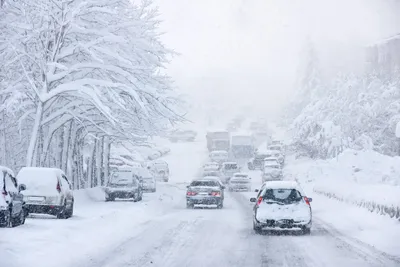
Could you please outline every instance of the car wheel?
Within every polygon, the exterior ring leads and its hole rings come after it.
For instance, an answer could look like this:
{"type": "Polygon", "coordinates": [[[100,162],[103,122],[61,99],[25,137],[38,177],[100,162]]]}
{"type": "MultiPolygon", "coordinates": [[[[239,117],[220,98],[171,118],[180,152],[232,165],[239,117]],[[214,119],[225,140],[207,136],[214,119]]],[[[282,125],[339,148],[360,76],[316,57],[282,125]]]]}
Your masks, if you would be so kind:
{"type": "Polygon", "coordinates": [[[305,235],[310,235],[311,233],[311,228],[305,227],[302,229],[302,234],[305,235]]]}
{"type": "Polygon", "coordinates": [[[253,229],[256,234],[261,234],[262,233],[262,229],[259,227],[253,222],[253,229]]]}
{"type": "Polygon", "coordinates": [[[21,225],[25,224],[25,213],[24,209],[22,209],[19,216],[19,225],[21,225]]]}
{"type": "Polygon", "coordinates": [[[217,206],[218,209],[222,209],[223,207],[223,201],[221,201],[217,206]]]}
{"type": "Polygon", "coordinates": [[[67,218],[71,218],[73,216],[74,208],[74,201],[72,201],[71,206],[66,215],[67,218]]]}
{"type": "Polygon", "coordinates": [[[187,209],[194,209],[194,204],[192,203],[187,203],[186,206],[187,209]]]}
{"type": "Polygon", "coordinates": [[[139,199],[138,200],[138,201],[142,201],[143,199],[143,192],[141,192],[140,195],[139,199]]]}
{"type": "Polygon", "coordinates": [[[67,209],[66,204],[65,202],[63,206],[57,215],[57,218],[60,219],[65,219],[68,217],[66,216],[67,214],[66,215],[67,209]]]}

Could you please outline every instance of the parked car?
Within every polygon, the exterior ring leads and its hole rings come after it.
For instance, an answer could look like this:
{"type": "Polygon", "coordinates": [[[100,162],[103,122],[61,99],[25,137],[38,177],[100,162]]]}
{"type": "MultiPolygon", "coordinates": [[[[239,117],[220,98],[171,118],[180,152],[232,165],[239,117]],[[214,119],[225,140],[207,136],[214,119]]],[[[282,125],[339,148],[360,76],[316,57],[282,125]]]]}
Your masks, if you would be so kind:
{"type": "Polygon", "coordinates": [[[19,172],[16,179],[21,183],[26,185],[26,189],[24,193],[24,200],[26,204],[26,216],[30,213],[47,214],[56,216],[60,219],[66,219],[73,216],[74,206],[74,198],[71,184],[63,171],[59,169],[55,168],[29,167],[24,167],[19,172]]]}
{"type": "Polygon", "coordinates": [[[264,183],[256,198],[251,198],[250,201],[254,203],[253,212],[253,228],[256,233],[259,233],[264,230],[301,230],[305,234],[310,234],[312,223],[312,211],[310,203],[312,199],[306,196],[298,183],[293,181],[275,181],[264,183]]]}
{"type": "Polygon", "coordinates": [[[111,172],[105,188],[105,201],[115,201],[116,198],[123,199],[132,199],[136,202],[142,200],[143,194],[143,185],[138,176],[133,172],[131,168],[126,168],[122,169],[115,170],[111,172]]]}
{"type": "Polygon", "coordinates": [[[240,168],[237,163],[238,162],[223,162],[220,170],[221,172],[221,179],[222,179],[224,183],[228,183],[230,179],[235,173],[240,172],[240,168]]]}
{"type": "Polygon", "coordinates": [[[226,188],[214,179],[209,179],[203,178],[205,179],[193,180],[189,186],[187,186],[186,198],[186,202],[187,208],[193,208],[197,205],[206,205],[208,206],[213,205],[220,209],[223,208],[224,198],[223,189],[226,188]]]}
{"type": "Polygon", "coordinates": [[[25,208],[22,191],[26,190],[26,186],[23,184],[18,184],[17,180],[14,175],[13,171],[6,167],[0,166],[0,188],[1,192],[0,199],[0,227],[14,227],[25,223],[25,208]]]}
{"type": "Polygon", "coordinates": [[[143,191],[146,192],[156,192],[156,180],[152,174],[148,171],[147,170],[147,174],[143,173],[142,175],[143,187],[143,191]]]}
{"type": "Polygon", "coordinates": [[[241,173],[237,173],[233,175],[229,182],[228,188],[230,192],[237,191],[243,191],[250,192],[251,190],[251,179],[247,174],[241,173]]]}

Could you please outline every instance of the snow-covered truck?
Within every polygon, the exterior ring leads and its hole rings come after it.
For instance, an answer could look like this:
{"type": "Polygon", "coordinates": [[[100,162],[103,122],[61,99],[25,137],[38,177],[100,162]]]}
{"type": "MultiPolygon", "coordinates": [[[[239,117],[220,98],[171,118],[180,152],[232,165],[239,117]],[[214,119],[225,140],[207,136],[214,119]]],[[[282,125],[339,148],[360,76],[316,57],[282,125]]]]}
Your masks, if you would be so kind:
{"type": "Polygon", "coordinates": [[[236,135],[232,136],[231,145],[231,151],[232,155],[236,158],[249,158],[253,157],[255,149],[254,144],[255,141],[253,136],[250,134],[239,134],[241,135],[236,135]]]}
{"type": "Polygon", "coordinates": [[[227,131],[216,131],[212,132],[208,132],[206,136],[207,142],[207,147],[210,152],[216,150],[220,150],[229,151],[230,147],[230,133],[227,131]]]}

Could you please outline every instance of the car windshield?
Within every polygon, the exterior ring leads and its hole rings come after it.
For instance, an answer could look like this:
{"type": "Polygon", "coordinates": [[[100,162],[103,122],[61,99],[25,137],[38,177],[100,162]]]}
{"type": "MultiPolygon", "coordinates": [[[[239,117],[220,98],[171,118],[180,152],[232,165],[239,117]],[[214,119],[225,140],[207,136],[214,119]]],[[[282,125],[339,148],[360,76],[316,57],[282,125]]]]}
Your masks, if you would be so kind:
{"type": "Polygon", "coordinates": [[[302,200],[301,194],[300,194],[298,190],[294,189],[266,189],[264,194],[263,199],[267,201],[274,201],[286,204],[290,204],[298,202],[302,200]]]}
{"type": "Polygon", "coordinates": [[[218,187],[219,185],[220,184],[216,181],[206,180],[202,181],[193,181],[190,185],[190,186],[195,187],[218,187]]]}
{"type": "Polygon", "coordinates": [[[238,168],[237,164],[225,164],[224,167],[225,170],[236,170],[238,168]]]}
{"type": "Polygon", "coordinates": [[[116,171],[111,174],[110,184],[113,185],[136,185],[136,179],[134,179],[133,173],[130,171],[116,171]]]}

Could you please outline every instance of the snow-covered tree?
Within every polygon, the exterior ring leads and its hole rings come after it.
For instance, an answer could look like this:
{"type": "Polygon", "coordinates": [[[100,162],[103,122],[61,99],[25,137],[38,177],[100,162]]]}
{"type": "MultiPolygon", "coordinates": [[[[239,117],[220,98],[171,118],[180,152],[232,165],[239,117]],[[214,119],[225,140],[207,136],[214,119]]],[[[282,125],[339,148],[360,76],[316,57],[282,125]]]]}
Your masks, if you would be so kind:
{"type": "Polygon", "coordinates": [[[6,1],[0,12],[0,79],[0,93],[4,110],[8,112],[10,104],[14,108],[16,117],[7,121],[23,138],[24,142],[29,139],[29,146],[20,145],[26,152],[26,165],[54,166],[62,168],[70,174],[91,179],[102,175],[100,170],[109,157],[109,145],[114,140],[125,140],[133,142],[158,133],[164,129],[161,125],[182,119],[175,110],[178,100],[174,94],[172,80],[161,72],[173,52],[164,47],[159,38],[157,14],[157,9],[153,8],[149,0],[137,5],[128,0],[34,0],[6,1]],[[85,158],[89,153],[89,165],[85,158]]]}

